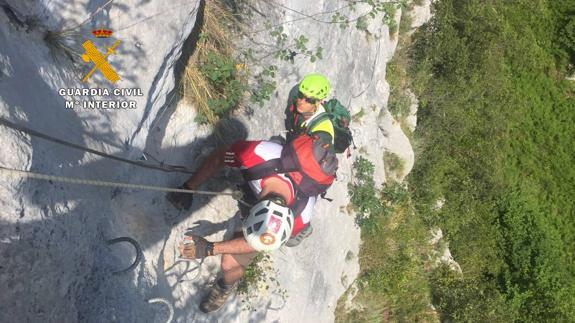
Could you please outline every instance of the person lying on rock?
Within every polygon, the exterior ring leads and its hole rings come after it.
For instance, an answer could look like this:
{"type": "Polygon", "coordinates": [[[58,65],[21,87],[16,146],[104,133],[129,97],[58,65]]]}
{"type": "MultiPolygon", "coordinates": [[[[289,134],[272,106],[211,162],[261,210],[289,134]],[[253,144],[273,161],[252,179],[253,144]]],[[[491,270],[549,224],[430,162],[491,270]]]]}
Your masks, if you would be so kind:
{"type": "MultiPolygon", "coordinates": [[[[205,160],[196,173],[183,184],[182,188],[195,190],[224,166],[239,167],[257,202],[249,210],[249,215],[244,219],[241,227],[229,241],[209,242],[205,238],[189,234],[178,246],[182,258],[199,259],[210,256],[221,255],[221,270],[222,276],[218,279],[208,295],[200,304],[200,310],[207,313],[220,309],[230,295],[234,292],[238,282],[243,277],[246,268],[253,260],[258,252],[274,251],[284,245],[291,247],[296,246],[311,233],[310,221],[317,196],[326,191],[333,181],[337,165],[335,154],[329,152],[329,147],[317,136],[302,135],[285,146],[269,141],[238,141],[230,146],[214,153],[205,160]]],[[[192,193],[168,193],[167,198],[177,209],[190,209],[192,202],[192,193]]]]}

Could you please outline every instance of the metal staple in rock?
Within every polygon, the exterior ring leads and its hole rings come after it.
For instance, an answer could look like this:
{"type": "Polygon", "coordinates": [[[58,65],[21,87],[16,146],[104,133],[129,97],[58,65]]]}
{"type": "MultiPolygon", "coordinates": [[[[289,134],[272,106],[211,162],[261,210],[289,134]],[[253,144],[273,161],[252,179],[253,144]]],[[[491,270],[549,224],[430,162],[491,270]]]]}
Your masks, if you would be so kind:
{"type": "MultiPolygon", "coordinates": [[[[192,270],[193,271],[197,271],[194,277],[189,279],[180,279],[179,278],[178,283],[187,282],[192,282],[196,281],[200,278],[202,271],[202,267],[205,259],[201,259],[201,261],[199,261],[195,259],[193,259],[178,257],[172,266],[172,268],[177,264],[181,262],[187,263],[187,264],[191,263],[195,263],[197,267],[192,270]]],[[[184,276],[188,274],[187,270],[186,272],[185,270],[184,275],[184,276]]]]}
{"type": "Polygon", "coordinates": [[[127,242],[131,244],[135,249],[136,253],[136,257],[134,261],[128,268],[121,270],[112,272],[112,274],[121,274],[132,270],[137,267],[137,266],[140,262],[142,257],[142,251],[137,241],[132,238],[128,237],[120,237],[113,239],[107,240],[107,245],[109,245],[121,242],[127,242]]]}
{"type": "Polygon", "coordinates": [[[169,311],[169,315],[167,321],[166,319],[166,323],[171,323],[173,319],[174,313],[173,305],[170,302],[163,298],[151,298],[153,299],[149,299],[147,302],[151,304],[154,303],[162,303],[168,306],[169,311]]]}

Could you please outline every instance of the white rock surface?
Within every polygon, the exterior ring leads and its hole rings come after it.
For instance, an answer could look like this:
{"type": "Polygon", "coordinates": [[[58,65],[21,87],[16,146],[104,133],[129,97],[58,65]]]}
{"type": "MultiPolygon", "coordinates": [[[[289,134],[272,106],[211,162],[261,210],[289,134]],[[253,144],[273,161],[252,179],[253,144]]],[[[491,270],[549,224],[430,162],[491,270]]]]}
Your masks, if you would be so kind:
{"type": "MultiPolygon", "coordinates": [[[[173,67],[181,52],[182,45],[194,26],[198,1],[176,1],[167,6],[164,2],[127,0],[109,6],[75,31],[79,32],[66,43],[78,53],[85,38],[100,43],[89,35],[92,28],[106,27],[114,30],[114,37],[122,41],[116,54],[108,59],[123,77],[116,86],[123,88],[141,87],[145,96],[130,98],[137,101],[138,107],[132,110],[65,109],[64,99],[58,93],[59,88],[81,88],[80,78],[88,67],[79,58],[74,65],[67,56],[58,54],[54,57],[43,38],[46,29],[57,30],[63,26],[70,27],[81,23],[105,1],[2,1],[0,11],[0,110],[2,117],[56,137],[123,157],[133,158],[141,154],[151,123],[174,87],[173,67]]],[[[146,266],[140,265],[140,276],[110,276],[108,269],[126,260],[114,260],[114,255],[130,254],[120,246],[111,250],[105,247],[105,239],[132,234],[127,227],[113,226],[117,212],[111,202],[112,190],[24,179],[6,180],[3,174],[0,201],[3,205],[0,221],[2,229],[0,283],[4,288],[0,296],[0,322],[45,321],[50,322],[99,321],[150,321],[156,311],[145,303],[145,298],[153,295],[154,280],[145,278],[146,266]]],[[[3,166],[57,175],[110,180],[123,179],[148,183],[145,176],[132,176],[130,168],[77,150],[22,135],[0,126],[3,166]]],[[[86,86],[112,88],[97,72],[86,86]]]]}
{"type": "Polygon", "coordinates": [[[378,125],[383,137],[382,142],[385,150],[398,156],[403,162],[403,166],[401,174],[398,174],[397,180],[401,181],[413,168],[415,158],[414,153],[409,140],[401,128],[400,123],[396,121],[388,110],[382,110],[378,118],[378,125]]]}
{"type": "Polygon", "coordinates": [[[437,228],[430,231],[431,237],[432,237],[429,241],[430,246],[431,244],[434,248],[429,256],[435,266],[442,264],[446,265],[453,271],[457,272],[458,274],[462,274],[462,270],[460,266],[454,259],[450,251],[449,247],[448,242],[444,241],[444,237],[441,229],[437,228]]]}
{"type": "Polygon", "coordinates": [[[408,95],[410,98],[411,103],[410,106],[409,110],[409,114],[406,118],[406,123],[410,131],[413,132],[415,131],[417,124],[417,111],[418,105],[419,103],[417,98],[414,93],[409,90],[408,91],[408,95]]]}
{"type": "MultiPolygon", "coordinates": [[[[397,174],[395,180],[402,181],[411,171],[415,161],[414,153],[409,140],[403,132],[400,125],[388,111],[382,111],[379,117],[379,126],[384,136],[384,143],[385,151],[392,153],[400,157],[403,161],[403,168],[400,174],[397,174]]],[[[414,5],[409,13],[411,20],[411,28],[408,33],[412,33],[418,28],[428,21],[431,17],[431,6],[432,0],[422,0],[420,6],[414,5]]],[[[419,101],[412,91],[409,88],[407,93],[411,102],[409,109],[409,114],[405,119],[405,123],[410,132],[414,132],[417,125],[417,112],[419,101]]],[[[392,48],[395,52],[395,47],[392,48]]]]}
{"type": "Polygon", "coordinates": [[[431,5],[434,0],[422,0],[420,6],[414,6],[410,13],[412,20],[411,26],[413,30],[421,26],[425,23],[430,19],[432,15],[431,10],[431,5]]]}
{"type": "MultiPolygon", "coordinates": [[[[390,39],[387,27],[371,23],[369,35],[352,27],[343,31],[336,25],[317,21],[330,21],[333,10],[342,6],[338,1],[299,1],[257,2],[257,9],[266,16],[255,15],[250,22],[252,28],[265,30],[252,36],[258,42],[270,41],[264,22],[284,23],[284,31],[292,38],[304,33],[310,40],[308,47],[323,46],[324,59],[311,63],[308,58],[296,56],[293,64],[282,64],[277,77],[277,93],[264,107],[252,106],[253,116],[239,111],[236,119],[220,126],[225,142],[243,137],[255,139],[269,138],[284,129],[282,115],[289,90],[308,72],[321,72],[331,80],[334,94],[356,114],[363,109],[365,115],[352,126],[358,148],[349,159],[342,156],[339,179],[327,193],[335,202],[319,201],[312,223],[315,233],[298,247],[274,253],[273,259],[281,286],[287,290],[286,300],[271,292],[254,301],[256,311],[244,310],[238,297],[217,314],[205,315],[198,311],[197,305],[206,292],[206,285],[219,270],[219,258],[207,258],[198,276],[194,264],[175,263],[175,245],[186,228],[201,224],[197,231],[212,240],[228,237],[236,222],[236,203],[230,196],[196,197],[192,211],[177,214],[158,191],[116,190],[22,179],[2,179],[1,196],[0,285],[7,286],[0,295],[0,321],[98,321],[143,322],[164,320],[167,314],[160,304],[147,304],[146,299],[161,297],[174,304],[177,322],[250,321],[283,322],[332,322],[337,300],[353,282],[359,270],[357,259],[360,242],[360,233],[346,207],[349,201],[346,184],[353,179],[351,164],[360,153],[376,165],[376,183],[384,182],[383,151],[390,150],[408,159],[414,157],[409,142],[385,110],[389,89],[385,79],[385,66],[395,49],[396,40],[390,39]],[[129,235],[140,243],[144,253],[143,261],[133,272],[112,276],[108,271],[130,263],[134,252],[126,245],[105,246],[106,239],[129,235]]],[[[108,59],[123,77],[116,88],[142,88],[144,96],[127,98],[138,102],[134,110],[66,109],[57,89],[81,87],[79,80],[88,67],[77,57],[74,64],[63,55],[56,62],[43,38],[46,29],[74,26],[84,21],[108,1],[83,0],[69,1],[7,1],[13,15],[0,8],[0,116],[54,136],[125,158],[138,159],[145,151],[148,160],[195,167],[221,140],[209,128],[195,125],[193,108],[174,99],[174,76],[180,58],[191,45],[185,42],[195,26],[199,1],[126,0],[112,3],[97,12],[67,44],[78,51],[92,28],[109,27],[121,42],[116,55],[108,59]]],[[[0,127],[1,165],[50,174],[174,187],[187,176],[163,173],[121,164],[0,127]]],[[[218,179],[206,184],[205,189],[230,192],[238,175],[234,173],[227,179],[218,179]]],[[[98,73],[89,82],[88,87],[112,87],[98,73]]],[[[261,60],[262,65],[277,64],[271,57],[261,60]]]]}

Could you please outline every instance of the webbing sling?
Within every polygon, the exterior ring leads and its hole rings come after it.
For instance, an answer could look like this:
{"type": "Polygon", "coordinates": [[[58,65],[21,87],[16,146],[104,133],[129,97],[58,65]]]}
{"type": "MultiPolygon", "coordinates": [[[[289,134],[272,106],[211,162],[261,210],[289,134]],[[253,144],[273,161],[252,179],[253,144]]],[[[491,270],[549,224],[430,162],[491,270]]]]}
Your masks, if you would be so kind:
{"type": "MultiPolygon", "coordinates": [[[[285,173],[279,169],[281,169],[281,159],[277,158],[278,159],[272,159],[260,164],[253,167],[241,170],[243,177],[246,181],[258,180],[275,174],[280,174],[285,173]]],[[[298,186],[287,176],[291,183],[294,188],[295,196],[294,202],[290,208],[294,214],[299,215],[305,208],[308,202],[309,197],[304,195],[298,190],[298,186]]]]}

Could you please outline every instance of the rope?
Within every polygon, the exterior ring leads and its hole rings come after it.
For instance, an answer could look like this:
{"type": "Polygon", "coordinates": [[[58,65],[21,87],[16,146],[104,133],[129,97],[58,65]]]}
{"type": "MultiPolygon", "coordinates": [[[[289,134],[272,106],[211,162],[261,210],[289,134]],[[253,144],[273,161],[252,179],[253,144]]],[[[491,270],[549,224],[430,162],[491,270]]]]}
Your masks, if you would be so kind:
{"type": "Polygon", "coordinates": [[[192,190],[172,188],[168,188],[157,186],[125,183],[93,180],[49,175],[26,171],[12,169],[0,166],[0,172],[10,175],[15,175],[30,178],[51,181],[88,185],[110,187],[117,187],[135,189],[151,190],[167,192],[175,192],[206,195],[228,195],[246,206],[251,207],[251,205],[242,200],[243,195],[241,191],[237,190],[230,193],[224,192],[217,192],[197,190],[192,190]]]}
{"type": "Polygon", "coordinates": [[[93,18],[93,17],[107,6],[113,2],[115,0],[109,0],[104,4],[99,7],[93,12],[82,22],[71,27],[62,30],[72,30],[80,27],[85,24],[93,18]]]}
{"type": "MultiPolygon", "coordinates": [[[[296,12],[304,17],[298,18],[277,23],[278,24],[271,25],[271,29],[272,28],[299,21],[307,19],[311,19],[321,23],[330,24],[334,22],[328,21],[322,21],[314,18],[314,17],[340,11],[352,6],[350,4],[328,11],[320,12],[309,15],[303,13],[291,8],[285,7],[285,9],[296,12]]],[[[243,33],[245,35],[250,34],[254,34],[262,32],[269,31],[270,30],[267,28],[257,30],[243,33]]],[[[282,6],[277,3],[272,2],[267,4],[273,5],[282,6]]]]}
{"type": "Polygon", "coordinates": [[[14,123],[0,116],[0,124],[18,131],[40,138],[66,146],[85,151],[97,155],[119,161],[146,168],[158,170],[166,172],[176,172],[194,174],[195,172],[190,169],[183,166],[171,165],[163,165],[159,166],[131,160],[107,154],[96,150],[72,143],[53,137],[14,123]]]}
{"type": "MultiPolygon", "coordinates": [[[[355,95],[352,94],[352,98],[356,98],[358,97],[367,91],[372,84],[374,77],[377,63],[379,59],[379,57],[381,46],[381,37],[378,41],[378,44],[372,68],[372,73],[369,81],[365,88],[361,91],[360,92],[359,94],[355,95]]],[[[349,105],[351,102],[351,97],[348,103],[349,105]]]]}

